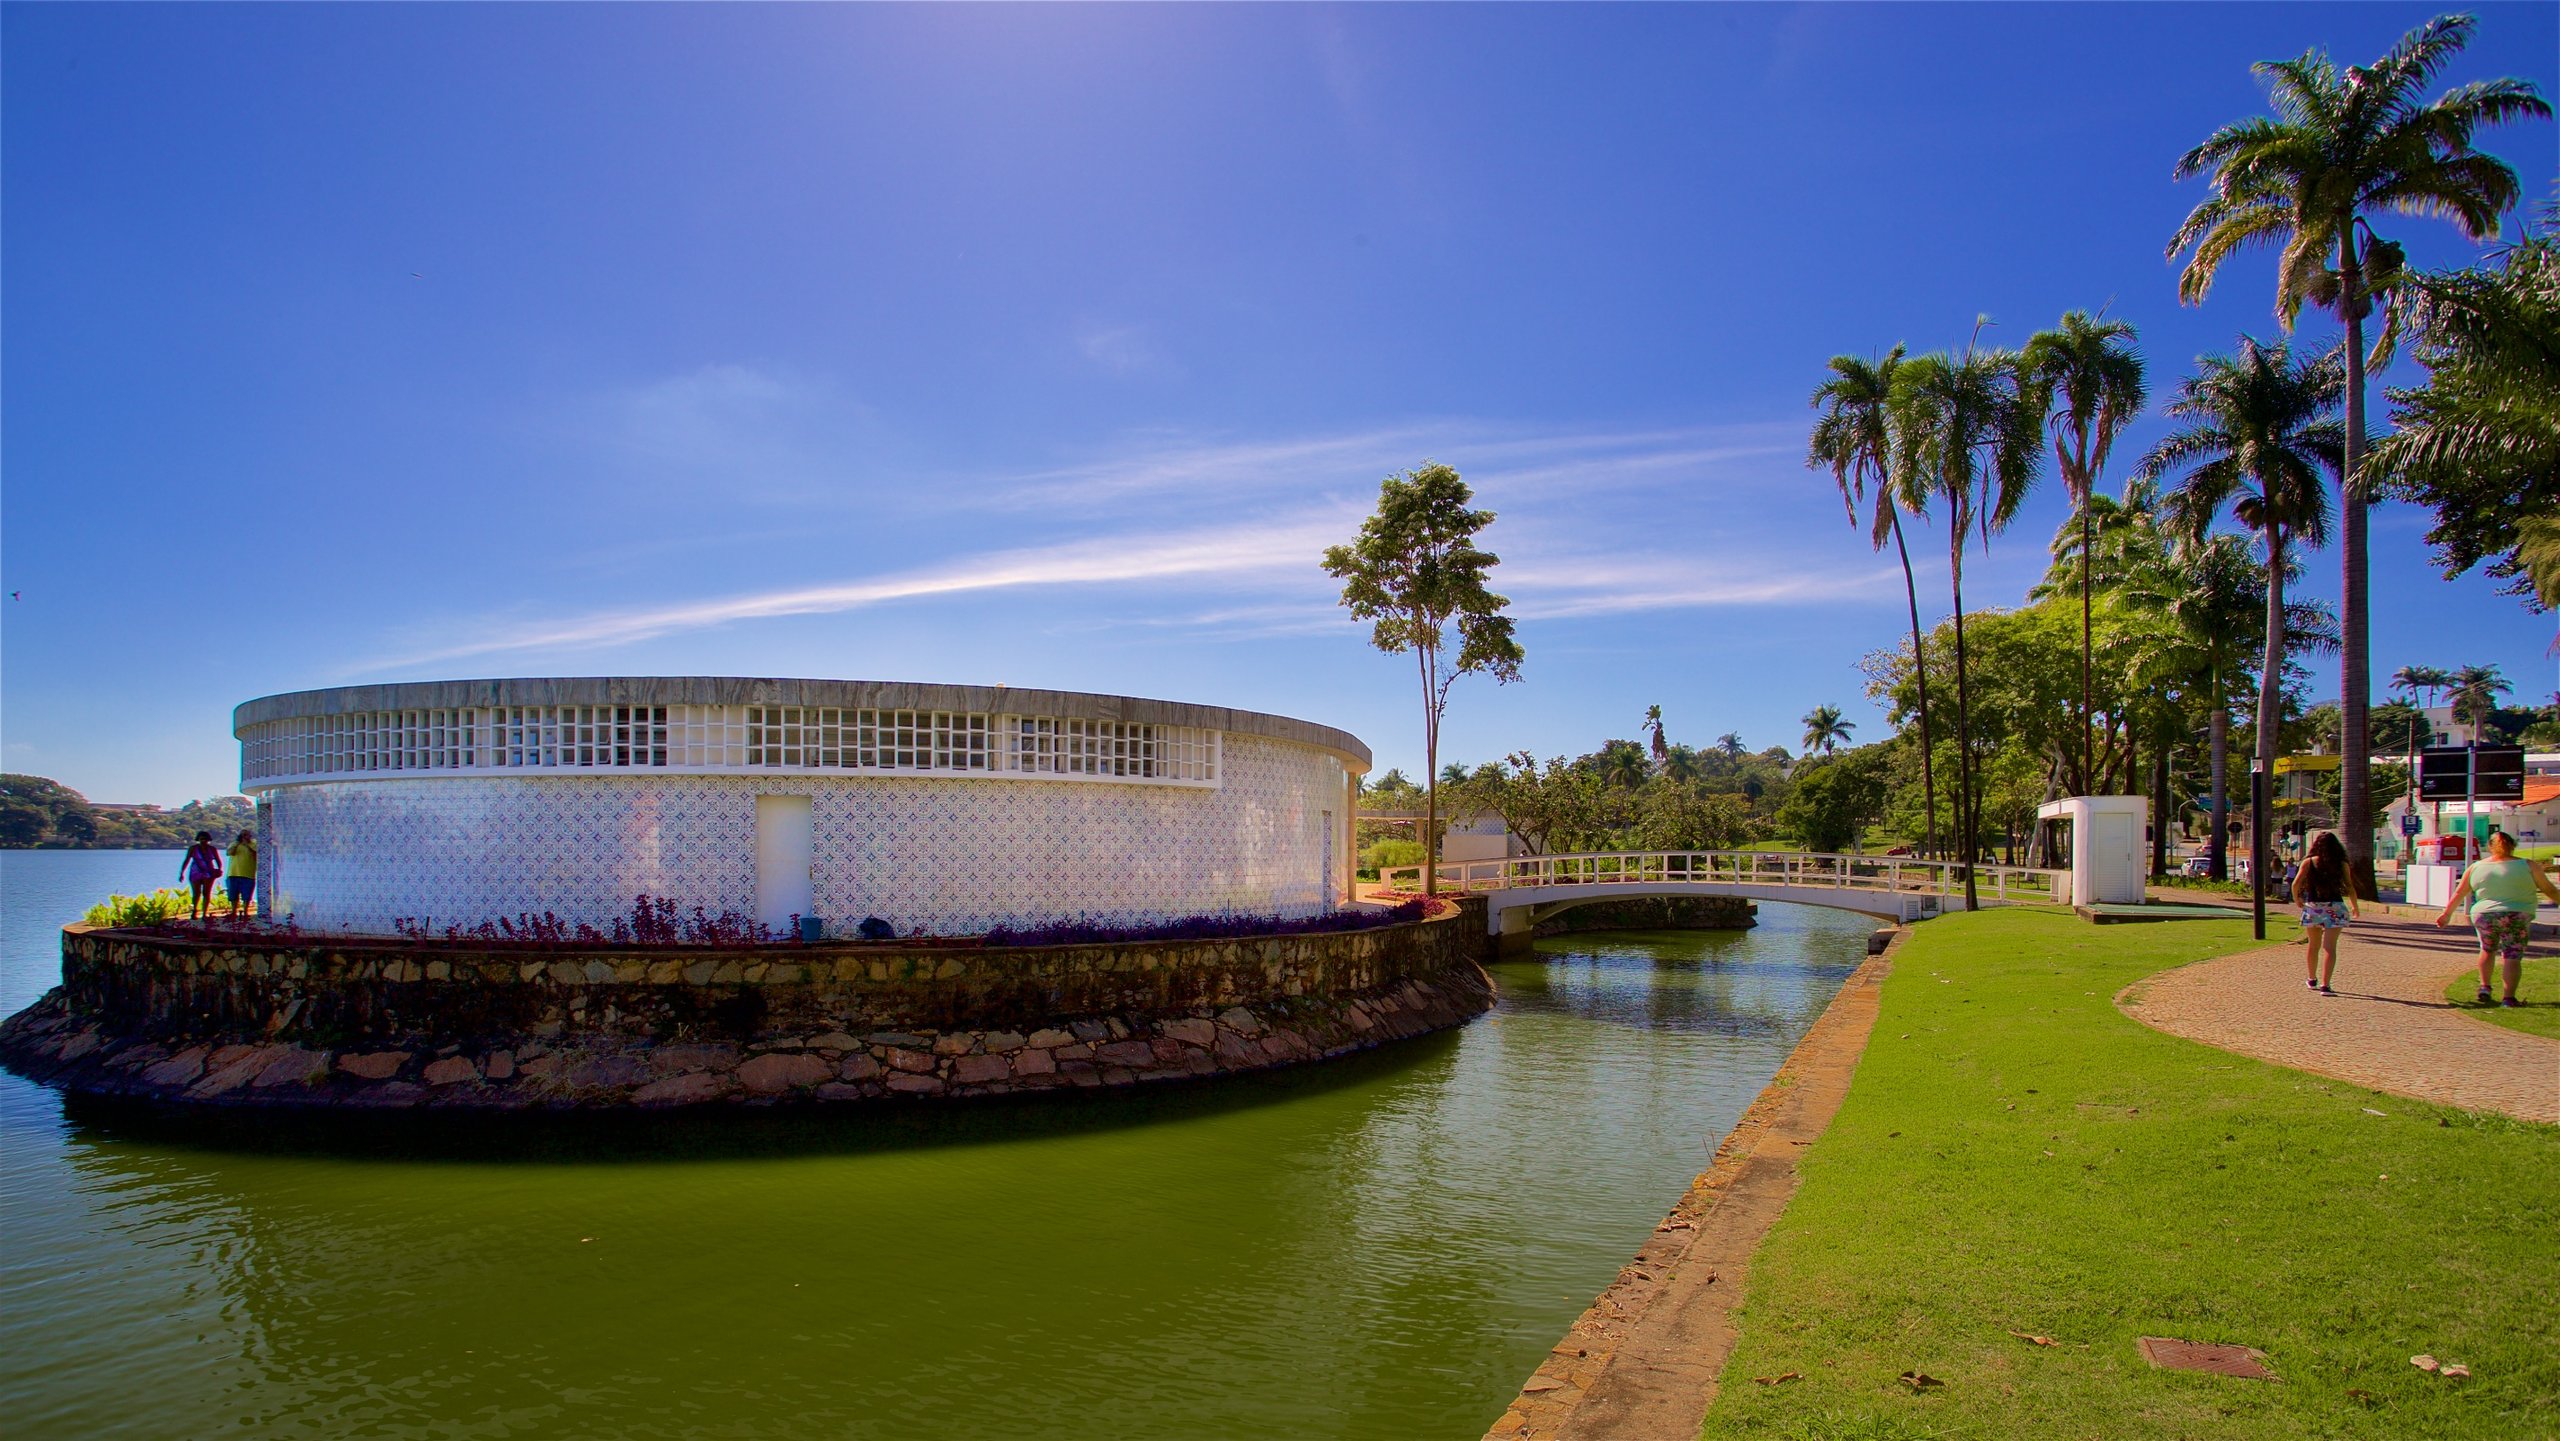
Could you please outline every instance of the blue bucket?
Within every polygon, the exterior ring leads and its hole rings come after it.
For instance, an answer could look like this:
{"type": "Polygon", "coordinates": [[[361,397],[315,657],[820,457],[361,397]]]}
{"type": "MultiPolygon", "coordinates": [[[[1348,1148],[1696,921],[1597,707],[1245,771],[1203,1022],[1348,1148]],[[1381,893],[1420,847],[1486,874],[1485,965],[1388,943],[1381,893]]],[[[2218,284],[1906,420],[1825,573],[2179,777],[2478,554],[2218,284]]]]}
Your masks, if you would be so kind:
{"type": "Polygon", "coordinates": [[[822,917],[804,916],[799,918],[799,939],[804,943],[814,943],[822,941],[825,937],[825,923],[822,917]]]}

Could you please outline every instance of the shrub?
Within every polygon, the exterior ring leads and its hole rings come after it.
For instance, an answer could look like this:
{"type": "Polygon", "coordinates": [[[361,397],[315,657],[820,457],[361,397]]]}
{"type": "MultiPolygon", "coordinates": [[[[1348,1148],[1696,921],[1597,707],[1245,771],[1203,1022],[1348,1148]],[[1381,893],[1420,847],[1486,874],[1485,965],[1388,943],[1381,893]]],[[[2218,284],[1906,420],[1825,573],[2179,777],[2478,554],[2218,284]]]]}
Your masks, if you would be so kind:
{"type": "Polygon", "coordinates": [[[163,924],[189,914],[192,901],[188,892],[174,888],[164,888],[136,896],[112,895],[108,901],[92,906],[83,917],[89,925],[121,928],[163,924]]]}
{"type": "Polygon", "coordinates": [[[1429,913],[1424,901],[1413,899],[1379,911],[1345,910],[1289,921],[1275,916],[1225,913],[1197,915],[1160,923],[1133,926],[1100,922],[1082,917],[1025,928],[999,926],[986,933],[983,943],[990,947],[1011,947],[1117,943],[1142,941],[1228,939],[1360,930],[1424,919],[1429,913]]]}
{"type": "Polygon", "coordinates": [[[1421,842],[1396,838],[1383,838],[1372,843],[1360,855],[1359,866],[1373,874],[1383,868],[1421,865],[1424,859],[1424,848],[1421,842]]]}

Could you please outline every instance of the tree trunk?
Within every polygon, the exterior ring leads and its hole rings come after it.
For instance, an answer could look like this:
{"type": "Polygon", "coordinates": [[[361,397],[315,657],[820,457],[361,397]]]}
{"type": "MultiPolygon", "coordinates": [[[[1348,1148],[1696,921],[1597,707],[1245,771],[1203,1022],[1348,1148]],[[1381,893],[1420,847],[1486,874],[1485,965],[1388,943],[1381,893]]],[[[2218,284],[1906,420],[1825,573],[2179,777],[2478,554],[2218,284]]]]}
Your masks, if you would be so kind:
{"type": "Polygon", "coordinates": [[[2083,643],[2081,661],[2080,716],[2081,766],[2085,783],[2089,783],[2093,768],[2090,729],[2092,722],[2092,638],[2091,563],[2091,526],[2085,489],[2079,505],[2080,537],[2080,585],[2083,615],[2083,643]]]}
{"type": "Polygon", "coordinates": [[[2227,766],[2229,746],[2229,707],[2218,670],[2213,678],[2214,691],[2209,726],[2211,783],[2209,865],[2210,878],[2217,881],[2228,880],[2228,811],[2227,766]]]}
{"type": "Polygon", "coordinates": [[[2341,602],[2341,797],[2339,822],[2352,880],[2360,896],[2375,896],[2374,827],[2371,811],[2367,541],[2367,510],[2359,472],[2364,453],[2365,382],[2360,272],[2351,218],[2341,229],[2340,252],[2346,335],[2346,439],[2340,538],[2343,568],[2341,602]]]}
{"type": "Polygon", "coordinates": [[[1956,837],[1967,911],[1979,910],[1974,864],[1979,851],[1979,812],[1975,802],[1976,780],[1969,734],[1969,700],[1961,582],[1961,558],[1965,530],[1951,518],[1951,591],[1953,603],[1957,705],[1958,774],[1955,813],[1956,837]]]}
{"type": "Polygon", "coordinates": [[[1436,864],[1439,829],[1437,824],[1436,795],[1439,781],[1436,755],[1439,718],[1431,652],[1427,647],[1417,646],[1417,658],[1421,673],[1425,711],[1426,739],[1426,812],[1423,824],[1423,894],[1427,899],[1436,897],[1436,864]]]}
{"type": "Polygon", "coordinates": [[[2169,789],[2169,732],[2163,731],[2152,758],[2153,780],[2151,872],[2155,877],[2167,874],[2169,789]]]}
{"type": "Polygon", "coordinates": [[[1938,848],[1935,826],[1935,799],[1931,732],[1926,681],[1925,651],[1917,607],[1913,572],[1900,525],[1898,506],[1890,516],[1893,533],[1906,581],[1906,594],[1913,640],[1924,791],[1924,857],[1935,858],[1938,848]]]}
{"type": "Polygon", "coordinates": [[[2268,894],[2268,878],[2254,860],[2260,854],[2272,855],[2271,821],[2273,812],[2275,774],[2273,768],[2278,748],[2280,682],[2285,640],[2283,596],[2285,538],[2280,528],[2271,527],[2268,536],[2267,614],[2255,743],[2258,781],[2256,793],[2261,803],[2252,810],[2253,861],[2252,888],[2257,894],[2268,894]]]}

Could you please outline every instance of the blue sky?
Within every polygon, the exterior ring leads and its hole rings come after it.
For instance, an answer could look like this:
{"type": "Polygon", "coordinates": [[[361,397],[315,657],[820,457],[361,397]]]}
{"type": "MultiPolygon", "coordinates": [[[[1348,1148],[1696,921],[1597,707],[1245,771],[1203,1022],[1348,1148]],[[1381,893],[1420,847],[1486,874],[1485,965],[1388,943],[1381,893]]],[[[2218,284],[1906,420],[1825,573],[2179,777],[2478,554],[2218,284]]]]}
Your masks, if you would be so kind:
{"type": "MultiPolygon", "coordinates": [[[[1979,312],[2012,344],[2069,308],[2103,306],[2140,326],[2157,393],[2240,330],[2272,333],[2270,260],[2241,257],[2204,307],[2181,309],[2161,247],[2200,190],[2168,179],[2181,149],[2263,103],[2248,63],[2318,45],[2365,60],[2433,12],[2414,6],[1214,7],[9,7],[1,11],[5,292],[0,761],[112,800],[174,801],[236,785],[229,707],[272,691],[368,680],[523,674],[722,673],[986,682],[1132,693],[1272,710],[1345,726],[1409,769],[1421,752],[1408,662],[1371,653],[1315,564],[1324,544],[1350,537],[1384,473],[1434,459],[1457,465],[1502,518],[1489,534],[1530,655],[1522,684],[1459,688],[1443,757],[1584,750],[1662,704],[1674,739],[1794,743],[1803,711],[1828,701],[1880,734],[1855,664],[1902,628],[1900,582],[1801,462],[1807,396],[1832,352],[1960,346],[1979,312]]],[[[2498,662],[2532,696],[2552,688],[2551,619],[2427,565],[2419,513],[2388,506],[2374,526],[2375,664],[2498,662]]],[[[2496,5],[2455,76],[2518,74],[2560,95],[2560,9],[2496,5]]],[[[2065,507],[2053,489],[1967,570],[1969,601],[2015,603],[2065,507]]],[[[2560,137],[2544,122],[2488,135],[2538,195],[2560,168],[2560,137]]],[[[2447,225],[2388,224],[2428,264],[2470,257],[2447,225]]],[[[2311,589],[2335,594],[2335,555],[2317,555],[2311,589]]],[[[1942,563],[1931,564],[1922,603],[1944,612],[1942,563]]]]}

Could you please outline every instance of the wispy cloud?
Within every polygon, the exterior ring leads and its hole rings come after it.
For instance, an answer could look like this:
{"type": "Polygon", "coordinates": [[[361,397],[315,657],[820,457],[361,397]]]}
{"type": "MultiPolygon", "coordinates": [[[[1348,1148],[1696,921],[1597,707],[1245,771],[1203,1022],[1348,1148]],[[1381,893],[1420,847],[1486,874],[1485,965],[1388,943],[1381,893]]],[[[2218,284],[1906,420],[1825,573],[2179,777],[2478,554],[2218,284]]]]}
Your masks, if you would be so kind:
{"type": "Polygon", "coordinates": [[[753,620],[852,611],[891,602],[1038,586],[1093,585],[1214,576],[1227,580],[1309,568],[1310,557],[1356,522],[1343,514],[1334,513],[1151,536],[1098,537],[1055,545],[981,553],[934,567],[818,585],[747,592],[664,606],[597,611],[566,619],[490,630],[479,638],[367,665],[365,671],[388,670],[478,655],[615,646],[753,620]]]}
{"type": "Polygon", "coordinates": [[[1668,429],[1539,433],[1463,420],[1438,420],[1287,438],[1223,440],[1160,435],[1135,437],[1107,458],[998,478],[977,492],[985,504],[1009,506],[1030,503],[1099,511],[1143,498],[1167,494],[1227,499],[1323,492],[1366,495],[1382,476],[1431,460],[1456,465],[1486,496],[1503,504],[1560,492],[1699,482],[1730,462],[1796,454],[1802,446],[1792,429],[1775,423],[1668,429]]]}

